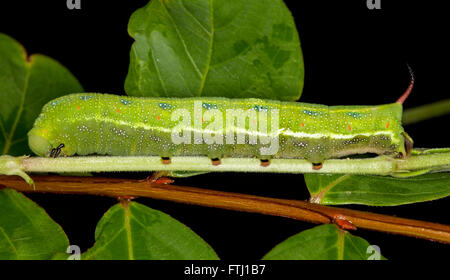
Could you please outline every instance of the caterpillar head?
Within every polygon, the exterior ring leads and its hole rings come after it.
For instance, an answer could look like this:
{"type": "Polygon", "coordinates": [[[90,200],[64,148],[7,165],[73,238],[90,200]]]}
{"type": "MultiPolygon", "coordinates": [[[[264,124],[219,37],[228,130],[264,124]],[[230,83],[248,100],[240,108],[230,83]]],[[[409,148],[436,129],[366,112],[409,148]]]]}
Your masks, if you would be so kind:
{"type": "Polygon", "coordinates": [[[28,132],[28,143],[30,148],[36,155],[44,157],[45,156],[49,156],[51,151],[53,148],[48,138],[48,134],[46,130],[47,129],[37,128],[39,127],[34,127],[33,129],[28,132]]]}
{"type": "Polygon", "coordinates": [[[28,140],[30,149],[37,155],[43,157],[49,157],[70,156],[76,154],[76,145],[70,144],[67,138],[56,135],[47,129],[35,125],[28,133],[28,140]]]}
{"type": "MultiPolygon", "coordinates": [[[[34,153],[40,156],[47,157],[56,157],[66,155],[71,150],[67,149],[61,150],[66,147],[64,143],[58,144],[60,145],[55,146],[56,141],[51,141],[49,137],[48,132],[45,128],[42,129],[35,127],[28,134],[29,146],[34,153]]],[[[74,153],[68,154],[70,155],[74,153]]]]}

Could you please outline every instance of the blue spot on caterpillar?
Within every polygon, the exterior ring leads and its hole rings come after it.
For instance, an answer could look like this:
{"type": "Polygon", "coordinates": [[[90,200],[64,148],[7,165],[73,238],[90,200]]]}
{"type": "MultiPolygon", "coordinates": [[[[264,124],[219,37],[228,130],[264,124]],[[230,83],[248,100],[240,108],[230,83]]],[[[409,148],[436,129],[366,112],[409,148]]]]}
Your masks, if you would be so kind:
{"type": "Polygon", "coordinates": [[[270,109],[267,107],[259,105],[255,105],[253,108],[257,111],[267,111],[270,109]]]}
{"type": "Polygon", "coordinates": [[[361,118],[365,117],[364,116],[363,114],[356,112],[348,112],[348,115],[356,119],[361,118]]]}
{"type": "Polygon", "coordinates": [[[125,105],[127,105],[131,104],[131,101],[130,100],[122,99],[121,98],[120,102],[125,105]]]}
{"type": "Polygon", "coordinates": [[[80,99],[85,101],[90,99],[93,97],[91,96],[86,96],[82,95],[81,94],[80,99]]]}
{"type": "Polygon", "coordinates": [[[210,109],[216,109],[219,107],[215,104],[206,103],[202,103],[202,107],[209,110],[210,109]]]}
{"type": "Polygon", "coordinates": [[[318,116],[322,113],[321,112],[313,111],[304,109],[302,112],[305,114],[312,116],[318,116]]]}
{"type": "Polygon", "coordinates": [[[172,107],[173,106],[167,103],[160,103],[158,104],[160,108],[167,110],[167,109],[171,109],[172,107]]]}

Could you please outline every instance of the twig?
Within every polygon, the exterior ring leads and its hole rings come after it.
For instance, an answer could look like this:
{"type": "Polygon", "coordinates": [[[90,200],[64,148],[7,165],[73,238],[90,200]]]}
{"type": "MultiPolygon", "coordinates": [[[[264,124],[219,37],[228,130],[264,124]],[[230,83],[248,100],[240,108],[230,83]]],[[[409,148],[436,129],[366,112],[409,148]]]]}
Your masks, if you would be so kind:
{"type": "Polygon", "coordinates": [[[223,192],[183,186],[153,184],[148,180],[138,180],[107,178],[89,177],[34,176],[35,190],[20,178],[11,176],[0,176],[0,184],[24,192],[42,192],[66,194],[81,194],[100,195],[112,197],[146,197],[184,203],[239,211],[250,212],[289,218],[318,224],[325,223],[331,223],[338,219],[343,219],[350,222],[355,226],[361,228],[437,241],[450,244],[450,226],[434,223],[401,218],[359,211],[319,205],[301,201],[270,198],[236,193],[223,192]]]}

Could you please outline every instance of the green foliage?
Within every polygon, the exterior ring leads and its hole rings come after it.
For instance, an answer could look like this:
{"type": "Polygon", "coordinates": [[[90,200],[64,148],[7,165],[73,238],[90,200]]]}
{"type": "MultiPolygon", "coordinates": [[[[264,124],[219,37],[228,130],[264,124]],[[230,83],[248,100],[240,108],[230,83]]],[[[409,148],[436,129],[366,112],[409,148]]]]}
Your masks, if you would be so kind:
{"type": "Polygon", "coordinates": [[[378,247],[372,246],[365,240],[359,237],[354,236],[348,232],[340,230],[334,225],[321,225],[290,237],[273,248],[269,253],[264,256],[263,260],[367,260],[386,259],[375,250],[378,247]]]}
{"type": "Polygon", "coordinates": [[[207,0],[190,1],[175,0],[171,1],[151,1],[144,7],[136,11],[132,16],[129,23],[129,33],[136,40],[131,49],[129,70],[125,85],[127,95],[140,96],[190,97],[197,96],[208,96],[276,99],[289,101],[296,100],[300,97],[303,86],[304,67],[300,44],[294,21],[289,11],[282,0],[215,1],[207,0]]]}
{"type": "Polygon", "coordinates": [[[392,206],[427,201],[442,198],[450,195],[450,173],[435,173],[415,177],[405,178],[396,178],[385,176],[370,176],[319,174],[305,174],[305,180],[313,202],[324,204],[362,204],[374,206],[392,206]]]}
{"type": "Polygon", "coordinates": [[[0,214],[0,260],[24,260],[28,259],[39,260],[49,259],[57,253],[61,253],[65,251],[69,245],[68,239],[61,227],[52,220],[43,209],[27,198],[23,195],[11,189],[0,190],[0,204],[2,216],[0,214]]]}
{"type": "Polygon", "coordinates": [[[108,259],[135,260],[139,259],[154,260],[214,260],[218,258],[212,248],[197,235],[184,225],[179,222],[168,215],[135,202],[126,202],[116,205],[106,212],[98,224],[96,230],[95,236],[96,242],[93,247],[80,257],[85,260],[92,259],[108,259]]]}
{"type": "Polygon", "coordinates": [[[9,36],[0,33],[0,101],[0,144],[0,154],[22,155],[31,153],[28,147],[26,134],[31,128],[35,120],[39,114],[44,104],[50,100],[63,95],[75,92],[82,92],[83,88],[67,69],[54,60],[43,55],[32,55],[28,57],[24,48],[17,42],[9,36]]]}

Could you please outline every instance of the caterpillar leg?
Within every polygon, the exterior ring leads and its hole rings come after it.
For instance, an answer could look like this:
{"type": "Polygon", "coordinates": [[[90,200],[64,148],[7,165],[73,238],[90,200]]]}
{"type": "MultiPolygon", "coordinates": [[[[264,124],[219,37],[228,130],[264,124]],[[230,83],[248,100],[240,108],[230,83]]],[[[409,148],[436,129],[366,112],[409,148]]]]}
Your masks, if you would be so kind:
{"type": "Polygon", "coordinates": [[[171,162],[171,161],[170,157],[161,157],[162,163],[165,164],[170,164],[171,162]]]}
{"type": "Polygon", "coordinates": [[[60,155],[62,148],[66,147],[65,146],[62,142],[57,148],[53,148],[50,153],[50,157],[56,158],[57,157],[60,155]]]}
{"type": "Polygon", "coordinates": [[[213,165],[217,166],[221,164],[221,160],[218,158],[213,158],[212,160],[211,158],[212,164],[213,165]]]}
{"type": "Polygon", "coordinates": [[[321,163],[312,163],[312,168],[315,170],[320,170],[323,166],[323,164],[321,163]]]}
{"type": "Polygon", "coordinates": [[[270,164],[270,160],[266,159],[260,159],[260,163],[262,167],[268,167],[270,164]]]}

